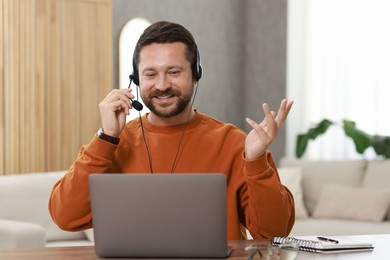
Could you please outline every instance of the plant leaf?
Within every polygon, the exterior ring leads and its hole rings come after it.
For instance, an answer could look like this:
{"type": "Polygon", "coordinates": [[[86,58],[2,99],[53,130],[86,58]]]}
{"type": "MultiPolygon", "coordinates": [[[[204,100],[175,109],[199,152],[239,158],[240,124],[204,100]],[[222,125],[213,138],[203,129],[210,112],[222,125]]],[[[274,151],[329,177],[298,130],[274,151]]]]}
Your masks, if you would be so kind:
{"type": "Polygon", "coordinates": [[[299,134],[297,137],[296,154],[297,158],[301,158],[305,151],[309,140],[308,135],[303,134],[299,134]]]}
{"type": "Polygon", "coordinates": [[[385,157],[386,158],[390,158],[390,137],[388,136],[382,136],[376,135],[372,137],[372,141],[371,145],[372,145],[377,155],[381,155],[385,157]]]}
{"type": "Polygon", "coordinates": [[[310,139],[314,140],[315,139],[320,135],[324,134],[327,130],[333,123],[333,122],[327,119],[323,119],[322,121],[313,127],[309,129],[307,133],[305,134],[299,134],[297,137],[296,152],[296,156],[297,158],[301,158],[305,151],[307,146],[310,139]]]}
{"type": "Polygon", "coordinates": [[[357,152],[361,154],[365,151],[365,149],[371,145],[373,140],[373,137],[362,131],[356,128],[356,123],[352,121],[347,120],[343,120],[343,126],[345,134],[353,139],[357,152]]]}

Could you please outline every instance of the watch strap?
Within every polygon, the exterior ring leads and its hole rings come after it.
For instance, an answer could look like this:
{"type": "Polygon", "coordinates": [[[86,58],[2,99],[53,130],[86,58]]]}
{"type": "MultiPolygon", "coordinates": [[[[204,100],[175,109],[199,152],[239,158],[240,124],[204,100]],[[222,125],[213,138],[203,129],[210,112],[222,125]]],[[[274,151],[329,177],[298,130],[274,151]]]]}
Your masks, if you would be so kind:
{"type": "Polygon", "coordinates": [[[97,133],[97,136],[101,139],[116,145],[118,144],[120,139],[116,137],[113,137],[104,133],[103,128],[100,128],[97,133]]]}

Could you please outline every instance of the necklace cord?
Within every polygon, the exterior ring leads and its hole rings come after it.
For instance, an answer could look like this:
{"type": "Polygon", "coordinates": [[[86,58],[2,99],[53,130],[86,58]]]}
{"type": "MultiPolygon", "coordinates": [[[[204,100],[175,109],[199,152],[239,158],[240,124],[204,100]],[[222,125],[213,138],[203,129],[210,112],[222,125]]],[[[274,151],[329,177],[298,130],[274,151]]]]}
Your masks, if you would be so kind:
{"type": "Polygon", "coordinates": [[[141,113],[139,110],[139,117],[141,128],[143,138],[144,142],[147,151],[149,166],[151,175],[152,174],[153,174],[152,160],[151,157],[148,144],[146,138],[144,129],[142,119],[141,113]]]}
{"type": "Polygon", "coordinates": [[[191,113],[195,99],[197,93],[199,82],[200,81],[198,81],[195,87],[195,91],[193,96],[191,104],[191,108],[189,111],[186,122],[181,135],[176,153],[173,164],[172,163],[171,173],[170,171],[171,175],[176,167],[177,162],[181,145],[184,135],[185,131],[187,128],[191,113]]]}

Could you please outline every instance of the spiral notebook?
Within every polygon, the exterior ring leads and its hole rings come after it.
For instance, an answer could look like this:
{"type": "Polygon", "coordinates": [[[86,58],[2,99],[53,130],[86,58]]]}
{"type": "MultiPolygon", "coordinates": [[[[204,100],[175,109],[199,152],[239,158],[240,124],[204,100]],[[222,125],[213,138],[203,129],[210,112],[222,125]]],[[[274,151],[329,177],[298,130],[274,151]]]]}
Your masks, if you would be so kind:
{"type": "Polygon", "coordinates": [[[319,253],[338,253],[347,252],[366,251],[370,251],[374,249],[374,246],[370,243],[366,243],[359,241],[354,240],[353,238],[347,237],[340,237],[340,239],[337,238],[319,237],[273,237],[271,241],[272,245],[277,246],[281,246],[292,247],[296,246],[299,247],[299,250],[312,252],[319,253]]]}

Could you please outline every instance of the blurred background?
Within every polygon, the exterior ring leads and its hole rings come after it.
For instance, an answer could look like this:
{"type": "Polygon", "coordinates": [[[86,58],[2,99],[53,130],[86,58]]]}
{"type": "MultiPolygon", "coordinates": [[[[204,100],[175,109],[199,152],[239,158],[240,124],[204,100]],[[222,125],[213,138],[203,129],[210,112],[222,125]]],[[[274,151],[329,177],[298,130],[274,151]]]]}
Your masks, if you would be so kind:
{"type": "MultiPolygon", "coordinates": [[[[385,27],[389,22],[389,3],[385,0],[310,0],[159,0],[2,0],[0,7],[1,28],[0,53],[0,174],[4,174],[67,169],[76,157],[81,145],[88,143],[101,125],[97,105],[112,88],[127,87],[134,42],[145,25],[161,20],[166,20],[182,24],[193,33],[199,49],[204,73],[196,96],[195,107],[217,119],[234,124],[246,131],[250,131],[245,122],[245,116],[261,122],[263,118],[262,103],[267,103],[276,111],[282,99],[286,97],[295,101],[287,123],[282,129],[277,140],[270,148],[276,161],[285,156],[295,157],[295,136],[326,117],[337,122],[345,118],[356,121],[357,125],[368,132],[386,135],[390,130],[390,124],[387,118],[387,99],[389,92],[389,35],[385,27]]],[[[369,151],[363,155],[357,155],[352,142],[336,127],[324,137],[310,145],[305,157],[311,159],[343,159],[375,156],[369,151]]]]}

